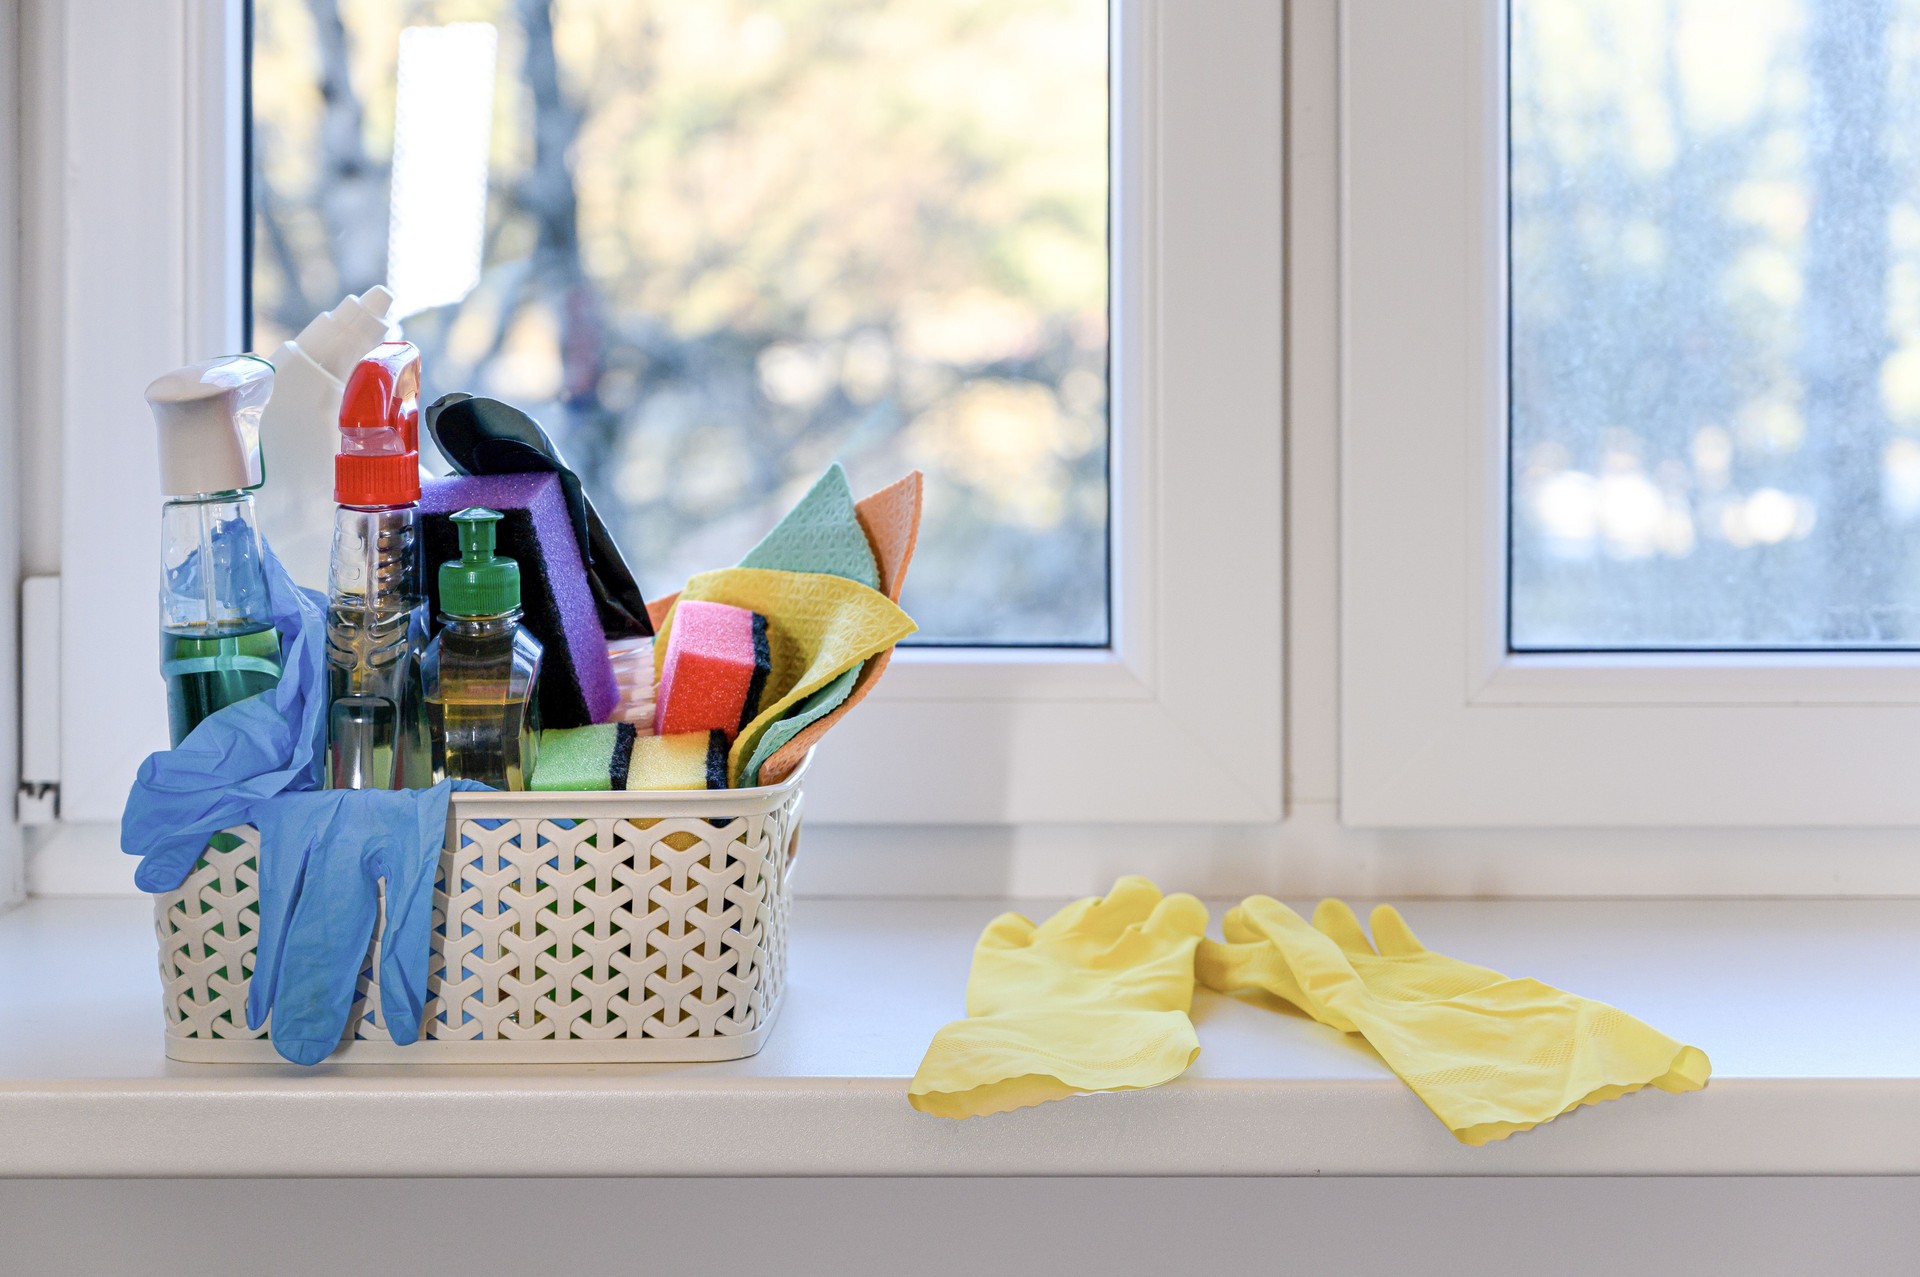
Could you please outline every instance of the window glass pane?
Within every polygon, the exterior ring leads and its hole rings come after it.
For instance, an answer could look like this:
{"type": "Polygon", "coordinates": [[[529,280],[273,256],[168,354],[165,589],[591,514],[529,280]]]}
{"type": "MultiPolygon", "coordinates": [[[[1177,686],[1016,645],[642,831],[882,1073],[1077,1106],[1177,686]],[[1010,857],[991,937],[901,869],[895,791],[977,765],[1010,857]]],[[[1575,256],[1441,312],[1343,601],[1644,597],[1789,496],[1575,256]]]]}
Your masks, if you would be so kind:
{"type": "Polygon", "coordinates": [[[650,593],[672,591],[691,573],[736,561],[831,460],[843,461],[859,493],[920,467],[928,474],[928,509],[905,602],[930,641],[1096,645],[1107,643],[1107,7],[1093,0],[255,0],[253,25],[253,345],[266,351],[342,295],[387,279],[400,297],[404,336],[422,346],[429,396],[458,389],[511,400],[539,416],[583,475],[650,593]]]}
{"type": "Polygon", "coordinates": [[[1920,24],[1920,0],[1513,0],[1511,8],[1511,638],[1514,648],[1801,648],[1920,645],[1920,24]]]}

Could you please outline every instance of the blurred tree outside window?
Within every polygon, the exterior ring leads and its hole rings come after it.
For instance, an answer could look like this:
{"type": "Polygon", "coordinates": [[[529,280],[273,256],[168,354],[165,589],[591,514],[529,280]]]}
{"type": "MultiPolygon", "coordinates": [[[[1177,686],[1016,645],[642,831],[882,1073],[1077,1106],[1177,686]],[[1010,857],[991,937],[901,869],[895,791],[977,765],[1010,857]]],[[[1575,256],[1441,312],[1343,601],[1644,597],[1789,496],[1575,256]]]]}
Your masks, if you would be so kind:
{"type": "Polygon", "coordinates": [[[1511,7],[1511,644],[1517,649],[1793,649],[1920,646],[1920,0],[1513,0],[1511,7]]]}
{"type": "Polygon", "coordinates": [[[406,337],[422,347],[428,398],[458,389],[514,401],[542,421],[583,476],[650,595],[675,590],[692,573],[734,563],[834,459],[864,494],[917,467],[928,474],[928,506],[905,604],[931,642],[1102,646],[1108,642],[1108,14],[1104,0],[254,0],[252,16],[252,345],[268,351],[346,293],[390,282],[406,337]]]}

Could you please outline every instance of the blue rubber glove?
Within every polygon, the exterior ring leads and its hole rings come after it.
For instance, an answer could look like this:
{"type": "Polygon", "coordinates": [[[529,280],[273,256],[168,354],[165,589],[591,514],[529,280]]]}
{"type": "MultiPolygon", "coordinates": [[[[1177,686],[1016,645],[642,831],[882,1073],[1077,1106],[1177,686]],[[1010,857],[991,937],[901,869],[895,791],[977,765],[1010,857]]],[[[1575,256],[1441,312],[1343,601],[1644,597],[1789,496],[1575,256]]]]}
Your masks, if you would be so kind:
{"type": "Polygon", "coordinates": [[[278,1053],[293,1063],[312,1066],[340,1045],[378,914],[378,884],[386,883],[386,911],[379,975],[382,1014],[393,1042],[408,1046],[420,1037],[431,949],[433,891],[452,789],[487,789],[471,781],[450,780],[421,791],[342,790],[282,794],[257,804],[252,818],[260,833],[258,950],[248,994],[247,1025],[255,1030],[271,1016],[271,1039],[278,1053]]]}
{"type": "Polygon", "coordinates": [[[268,546],[264,552],[272,614],[281,639],[284,673],[273,690],[224,708],[202,721],[176,748],[151,754],[140,767],[123,812],[120,841],[123,851],[142,858],[134,874],[137,885],[148,892],[174,891],[183,883],[213,834],[230,827],[253,822],[260,803],[284,792],[318,789],[324,768],[325,688],[324,598],[295,584],[268,546]]]}

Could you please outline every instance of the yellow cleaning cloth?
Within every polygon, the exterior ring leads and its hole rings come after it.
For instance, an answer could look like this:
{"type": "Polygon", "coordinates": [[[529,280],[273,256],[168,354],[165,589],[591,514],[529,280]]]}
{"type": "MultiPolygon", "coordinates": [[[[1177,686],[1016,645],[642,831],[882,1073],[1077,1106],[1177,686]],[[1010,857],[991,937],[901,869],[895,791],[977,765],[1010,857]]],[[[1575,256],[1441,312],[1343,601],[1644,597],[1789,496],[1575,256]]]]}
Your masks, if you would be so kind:
{"type": "MultiPolygon", "coordinates": [[[[729,784],[737,784],[743,767],[766,731],[793,706],[847,670],[889,648],[917,629],[911,619],[883,594],[851,580],[833,575],[747,568],[731,568],[696,575],[678,598],[719,602],[757,612],[766,617],[771,666],[758,713],[735,738],[729,756],[729,784]]],[[[658,680],[674,618],[670,611],[660,625],[655,642],[655,675],[658,680]]]]}
{"type": "Polygon", "coordinates": [[[1200,983],[1225,993],[1258,988],[1284,999],[1330,1027],[1361,1035],[1460,1141],[1475,1147],[1547,1121],[1582,1104],[1608,1100],[1648,1085],[1676,1093],[1701,1089],[1712,1071],[1706,1055],[1609,1006],[1434,953],[1421,945],[1396,910],[1383,904],[1371,914],[1375,949],[1347,904],[1330,898],[1317,908],[1312,925],[1271,897],[1253,897],[1229,912],[1222,926],[1227,943],[1202,940],[1195,964],[1200,983]]]}
{"type": "Polygon", "coordinates": [[[1194,985],[1194,950],[1207,925],[1206,907],[1186,893],[1165,897],[1144,877],[1124,877],[1105,898],[1087,898],[1069,906],[1038,926],[1019,914],[1004,914],[990,923],[977,944],[967,990],[967,1017],[938,1031],[910,1085],[909,1099],[916,1110],[957,1119],[1006,1111],[1085,1092],[1154,1086],[1179,1076],[1199,1053],[1189,1014],[1194,985]]]}

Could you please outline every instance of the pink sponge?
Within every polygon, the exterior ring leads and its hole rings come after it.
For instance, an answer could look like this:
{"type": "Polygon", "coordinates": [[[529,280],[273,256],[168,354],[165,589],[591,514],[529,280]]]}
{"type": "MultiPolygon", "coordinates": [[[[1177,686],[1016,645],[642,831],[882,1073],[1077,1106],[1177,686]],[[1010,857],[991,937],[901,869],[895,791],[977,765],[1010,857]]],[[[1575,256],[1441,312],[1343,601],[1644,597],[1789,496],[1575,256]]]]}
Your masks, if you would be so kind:
{"type": "Polygon", "coordinates": [[[683,599],[677,604],[657,692],[655,730],[661,736],[700,731],[722,731],[730,741],[758,711],[758,703],[771,668],[765,617],[752,611],[720,603],[683,599]]]}

